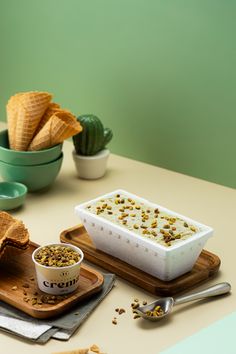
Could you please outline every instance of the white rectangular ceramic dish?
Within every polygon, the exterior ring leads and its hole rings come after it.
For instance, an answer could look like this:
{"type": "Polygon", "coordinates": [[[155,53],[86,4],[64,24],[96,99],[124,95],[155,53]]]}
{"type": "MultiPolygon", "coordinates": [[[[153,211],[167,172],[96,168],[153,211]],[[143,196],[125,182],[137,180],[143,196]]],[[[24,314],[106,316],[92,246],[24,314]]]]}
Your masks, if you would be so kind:
{"type": "Polygon", "coordinates": [[[75,207],[75,212],[80,218],[89,235],[90,235],[97,249],[99,249],[120,259],[162,280],[169,281],[191,270],[203,248],[206,242],[213,234],[213,229],[209,227],[177,213],[123,190],[116,190],[75,207]],[[174,217],[180,218],[187,223],[195,226],[199,230],[195,234],[168,247],[165,246],[125,228],[121,225],[115,223],[91,212],[87,208],[103,199],[114,197],[119,194],[124,195],[140,203],[144,203],[148,208],[157,208],[162,212],[174,217]]]}

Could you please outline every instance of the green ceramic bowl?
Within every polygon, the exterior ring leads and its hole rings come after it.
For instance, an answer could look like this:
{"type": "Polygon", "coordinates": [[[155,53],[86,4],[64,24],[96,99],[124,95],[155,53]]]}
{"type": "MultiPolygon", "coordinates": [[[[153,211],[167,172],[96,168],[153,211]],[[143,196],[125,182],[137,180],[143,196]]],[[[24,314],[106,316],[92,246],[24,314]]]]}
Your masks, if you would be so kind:
{"type": "Polygon", "coordinates": [[[17,208],[23,204],[25,200],[25,198],[27,191],[27,187],[24,185],[20,183],[12,182],[0,182],[0,210],[9,210],[17,208]]]}
{"type": "Polygon", "coordinates": [[[9,130],[5,130],[0,132],[0,160],[6,163],[18,165],[35,165],[44,164],[56,160],[61,154],[62,148],[62,144],[59,144],[51,148],[37,151],[19,151],[9,149],[8,131],[9,130]]]}
{"type": "Polygon", "coordinates": [[[0,173],[3,180],[10,182],[14,181],[22,183],[26,185],[29,191],[34,192],[32,191],[37,191],[45,188],[49,186],[53,183],[57,176],[60,170],[62,164],[63,156],[62,152],[59,158],[49,163],[31,166],[16,165],[10,164],[0,161],[0,173]]]}

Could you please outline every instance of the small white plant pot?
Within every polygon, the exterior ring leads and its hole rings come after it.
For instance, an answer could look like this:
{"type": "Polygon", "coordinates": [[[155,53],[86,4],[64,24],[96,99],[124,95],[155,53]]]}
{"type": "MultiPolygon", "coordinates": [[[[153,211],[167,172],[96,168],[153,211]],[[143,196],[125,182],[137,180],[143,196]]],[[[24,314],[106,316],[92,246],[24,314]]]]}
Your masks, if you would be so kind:
{"type": "Polygon", "coordinates": [[[74,149],[72,153],[76,168],[79,177],[85,179],[97,179],[103,177],[106,171],[107,163],[108,158],[110,154],[110,152],[108,149],[104,149],[94,155],[90,156],[78,155],[74,149]]]}

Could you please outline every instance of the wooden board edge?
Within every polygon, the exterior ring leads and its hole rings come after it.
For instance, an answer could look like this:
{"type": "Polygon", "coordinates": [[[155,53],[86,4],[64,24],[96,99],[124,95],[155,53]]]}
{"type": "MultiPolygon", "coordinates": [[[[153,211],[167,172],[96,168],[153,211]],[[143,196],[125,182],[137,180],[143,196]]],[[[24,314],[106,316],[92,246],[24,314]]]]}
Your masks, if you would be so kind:
{"type": "MultiPolygon", "coordinates": [[[[139,278],[139,284],[135,283],[135,279],[133,274],[128,274],[120,269],[117,275],[129,282],[146,290],[155,295],[167,296],[168,295],[174,295],[181,292],[185,290],[185,289],[181,288],[181,282],[177,288],[174,283],[171,287],[169,282],[164,282],[164,280],[162,284],[155,284],[155,281],[162,281],[144,272],[148,279],[144,279],[141,275],[139,278]]],[[[194,276],[194,282],[187,287],[186,289],[190,289],[196,286],[217,274],[221,264],[221,261],[219,257],[213,253],[204,249],[203,249],[200,255],[204,256],[211,260],[211,265],[209,265],[209,269],[207,269],[194,276]]],[[[92,263],[106,270],[116,273],[112,265],[110,264],[108,259],[103,260],[103,265],[100,264],[100,260],[93,256],[93,249],[92,249],[81,242],[81,246],[80,246],[86,255],[86,259],[92,263]]],[[[80,228],[85,227],[81,224],[79,224],[61,232],[60,237],[61,242],[68,242],[77,246],[78,246],[78,243],[66,237],[68,233],[76,231],[80,228]]],[[[109,258],[109,255],[101,251],[101,252],[109,258]]]]}

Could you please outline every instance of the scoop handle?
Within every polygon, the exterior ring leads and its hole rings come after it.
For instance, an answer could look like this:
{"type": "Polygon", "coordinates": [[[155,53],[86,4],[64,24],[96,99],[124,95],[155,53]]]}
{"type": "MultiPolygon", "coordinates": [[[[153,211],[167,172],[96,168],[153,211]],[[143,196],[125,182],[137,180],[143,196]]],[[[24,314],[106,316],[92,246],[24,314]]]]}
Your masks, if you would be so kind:
{"type": "Polygon", "coordinates": [[[187,302],[196,300],[209,297],[225,294],[231,291],[231,286],[230,284],[226,282],[223,282],[209,287],[201,291],[190,294],[191,295],[180,296],[174,299],[174,304],[181,304],[187,302]]]}

